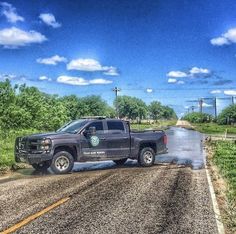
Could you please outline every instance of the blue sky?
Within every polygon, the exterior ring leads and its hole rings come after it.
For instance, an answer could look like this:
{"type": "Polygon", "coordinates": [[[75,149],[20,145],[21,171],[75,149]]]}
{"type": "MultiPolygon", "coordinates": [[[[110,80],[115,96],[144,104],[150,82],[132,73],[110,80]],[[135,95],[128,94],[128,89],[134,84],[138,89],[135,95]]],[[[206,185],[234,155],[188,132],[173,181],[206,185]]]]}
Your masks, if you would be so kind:
{"type": "MultiPolygon", "coordinates": [[[[96,94],[101,96],[111,105],[115,96],[111,89],[117,85],[122,90],[118,95],[129,95],[141,98],[148,103],[154,100],[158,100],[173,107],[178,114],[186,111],[186,107],[192,105],[187,100],[195,100],[202,97],[230,97],[236,94],[236,55],[236,3],[232,0],[221,1],[199,0],[191,1],[181,0],[177,1],[169,0],[161,1],[121,0],[51,1],[10,0],[0,3],[0,80],[7,78],[11,79],[13,83],[24,83],[35,86],[44,92],[62,95],[74,94],[81,96],[96,94]]],[[[203,108],[211,108],[211,104],[206,101],[203,108]]]]}

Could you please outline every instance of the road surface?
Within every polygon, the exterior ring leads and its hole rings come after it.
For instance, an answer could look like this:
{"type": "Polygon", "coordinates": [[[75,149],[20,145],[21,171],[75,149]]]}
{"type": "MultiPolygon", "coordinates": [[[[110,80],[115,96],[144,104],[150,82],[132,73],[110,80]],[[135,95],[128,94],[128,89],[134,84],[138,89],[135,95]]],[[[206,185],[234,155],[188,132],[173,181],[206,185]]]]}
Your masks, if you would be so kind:
{"type": "Polygon", "coordinates": [[[150,168],[140,168],[135,161],[128,161],[122,168],[115,166],[113,162],[75,164],[74,173],[67,175],[52,175],[48,173],[44,175],[33,175],[33,170],[27,169],[15,174],[8,178],[0,180],[0,231],[11,227],[15,227],[16,233],[145,233],[217,233],[217,227],[204,166],[204,156],[202,148],[202,135],[196,132],[180,128],[172,128],[168,131],[170,152],[166,155],[157,156],[156,165],[150,168]],[[13,226],[17,223],[53,204],[63,198],[69,198],[66,202],[28,223],[22,227],[13,226]],[[198,168],[192,165],[198,160],[198,168]]]}

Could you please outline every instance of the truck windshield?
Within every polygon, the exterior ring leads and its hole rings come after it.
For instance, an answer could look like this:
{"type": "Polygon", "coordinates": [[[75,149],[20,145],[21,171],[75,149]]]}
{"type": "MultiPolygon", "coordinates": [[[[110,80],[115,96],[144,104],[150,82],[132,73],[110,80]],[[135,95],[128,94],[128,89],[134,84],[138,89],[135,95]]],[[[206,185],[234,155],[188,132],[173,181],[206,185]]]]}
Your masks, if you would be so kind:
{"type": "Polygon", "coordinates": [[[77,133],[87,122],[87,121],[83,119],[78,120],[72,121],[63,126],[59,129],[56,131],[59,132],[75,133],[77,133]]]}

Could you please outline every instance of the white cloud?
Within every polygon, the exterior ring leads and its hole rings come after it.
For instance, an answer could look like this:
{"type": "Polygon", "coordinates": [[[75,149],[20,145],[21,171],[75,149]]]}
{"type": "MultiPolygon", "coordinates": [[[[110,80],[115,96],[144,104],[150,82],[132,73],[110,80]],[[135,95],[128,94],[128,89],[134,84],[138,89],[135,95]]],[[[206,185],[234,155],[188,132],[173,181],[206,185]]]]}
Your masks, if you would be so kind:
{"type": "Polygon", "coordinates": [[[176,83],[177,81],[177,79],[173,78],[169,78],[168,81],[168,83],[176,83]]]}
{"type": "Polygon", "coordinates": [[[40,75],[39,80],[44,81],[52,81],[52,79],[46,76],[41,76],[40,75]]]}
{"type": "Polygon", "coordinates": [[[83,78],[81,77],[64,76],[60,76],[57,78],[57,82],[66,84],[75,85],[83,86],[85,85],[89,85],[89,82],[83,78]]]}
{"type": "Polygon", "coordinates": [[[190,74],[194,76],[195,75],[204,74],[207,75],[205,74],[210,74],[211,73],[210,70],[209,70],[205,68],[202,68],[195,67],[191,68],[189,72],[190,72],[190,74]]]}
{"type": "Polygon", "coordinates": [[[171,72],[167,73],[167,77],[170,77],[168,81],[168,83],[172,83],[183,84],[186,82],[179,80],[178,82],[176,78],[182,78],[187,77],[192,78],[203,77],[207,77],[211,75],[212,73],[209,69],[205,68],[193,67],[192,68],[185,72],[181,71],[169,71],[171,72]]]}
{"type": "Polygon", "coordinates": [[[211,44],[215,46],[218,46],[227,45],[231,43],[224,37],[216,37],[218,38],[214,38],[210,40],[211,44]]]}
{"type": "Polygon", "coordinates": [[[90,85],[91,84],[109,84],[113,83],[113,81],[104,79],[102,78],[97,78],[99,79],[95,79],[89,80],[90,85]]]}
{"type": "Polygon", "coordinates": [[[223,35],[226,39],[232,43],[236,43],[236,28],[231,28],[233,29],[230,29],[223,35]]]}
{"type": "Polygon", "coordinates": [[[61,27],[61,24],[57,22],[54,15],[50,13],[43,13],[39,15],[39,18],[46,24],[53,27],[54,28],[55,28],[61,27]]]}
{"type": "Polygon", "coordinates": [[[202,104],[202,107],[212,107],[213,105],[205,103],[204,101],[202,104]]]}
{"type": "Polygon", "coordinates": [[[71,60],[67,65],[67,70],[76,70],[92,72],[97,71],[101,71],[106,75],[116,76],[119,75],[119,74],[116,67],[110,66],[102,66],[99,61],[98,61],[94,59],[86,59],[78,58],[80,59],[71,60]]]}
{"type": "Polygon", "coordinates": [[[67,59],[65,57],[57,56],[59,55],[54,55],[54,56],[47,58],[39,58],[36,60],[38,64],[39,63],[47,65],[56,65],[60,62],[67,62],[67,59]]]}
{"type": "Polygon", "coordinates": [[[211,44],[217,46],[219,46],[228,45],[232,43],[236,43],[236,28],[232,28],[227,31],[227,32],[223,34],[219,37],[214,38],[210,40],[211,44]]]}
{"type": "Polygon", "coordinates": [[[236,96],[236,90],[225,90],[224,93],[226,95],[236,96]]]}
{"type": "Polygon", "coordinates": [[[178,78],[187,77],[187,74],[185,72],[179,71],[171,71],[166,75],[169,77],[178,78]]]}
{"type": "Polygon", "coordinates": [[[104,69],[108,68],[107,69],[103,74],[113,76],[118,76],[119,74],[116,67],[111,66],[109,67],[103,67],[104,69]]]}
{"type": "Polygon", "coordinates": [[[12,6],[12,4],[5,2],[0,2],[0,5],[2,9],[1,10],[1,14],[5,16],[8,22],[12,23],[16,23],[18,21],[24,21],[24,18],[23,17],[18,15],[16,11],[16,8],[12,6]]]}
{"type": "Polygon", "coordinates": [[[69,70],[73,70],[90,71],[102,71],[104,70],[101,64],[97,61],[93,59],[74,59],[76,60],[71,60],[67,65],[67,69],[69,70]]]}
{"type": "Polygon", "coordinates": [[[60,76],[57,78],[57,82],[66,84],[82,86],[88,85],[101,84],[109,84],[113,83],[112,81],[101,78],[89,80],[87,80],[81,77],[64,76],[60,76]]]}
{"type": "Polygon", "coordinates": [[[0,45],[4,46],[4,48],[16,48],[21,46],[25,46],[34,43],[41,43],[47,40],[47,39],[45,36],[38,32],[34,31],[25,31],[15,27],[10,27],[12,28],[7,28],[0,30],[0,45]]]}
{"type": "Polygon", "coordinates": [[[153,89],[149,88],[147,88],[146,91],[148,93],[152,93],[153,91],[153,89]]]}
{"type": "Polygon", "coordinates": [[[7,80],[12,80],[16,78],[17,78],[17,76],[13,74],[0,74],[0,80],[4,80],[9,79],[7,80]]]}
{"type": "Polygon", "coordinates": [[[221,92],[221,90],[213,90],[209,93],[214,94],[220,94],[221,92]]]}

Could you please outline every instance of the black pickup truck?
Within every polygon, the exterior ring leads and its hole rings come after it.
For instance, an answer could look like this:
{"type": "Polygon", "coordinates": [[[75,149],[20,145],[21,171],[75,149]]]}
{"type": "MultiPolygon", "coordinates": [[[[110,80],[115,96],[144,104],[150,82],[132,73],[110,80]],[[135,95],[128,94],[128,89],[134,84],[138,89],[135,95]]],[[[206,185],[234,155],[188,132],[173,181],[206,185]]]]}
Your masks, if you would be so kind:
{"type": "Polygon", "coordinates": [[[55,132],[42,134],[36,134],[17,138],[15,144],[15,156],[16,162],[26,162],[33,166],[36,170],[45,170],[50,167],[54,173],[59,174],[67,173],[71,171],[75,162],[112,160],[118,165],[124,164],[128,158],[138,160],[139,164],[143,166],[151,166],[154,162],[156,154],[162,154],[167,152],[166,143],[167,145],[167,138],[164,131],[155,130],[145,131],[131,131],[129,122],[117,119],[95,118],[89,119],[81,119],[70,122],[55,132]]]}

